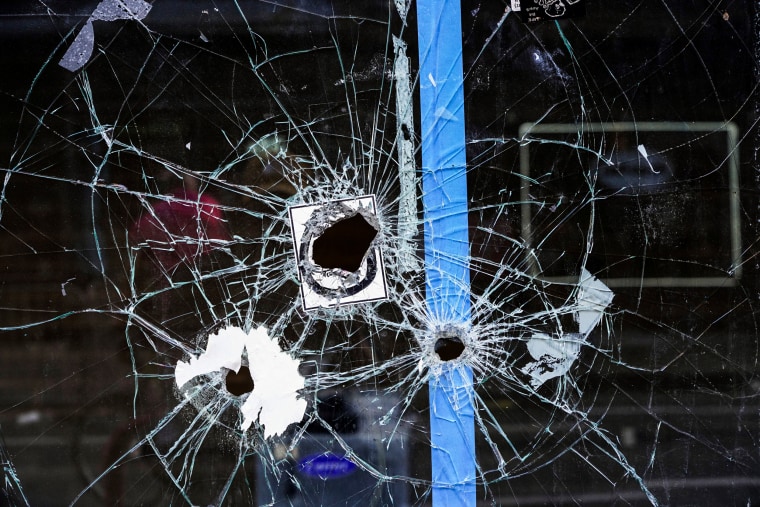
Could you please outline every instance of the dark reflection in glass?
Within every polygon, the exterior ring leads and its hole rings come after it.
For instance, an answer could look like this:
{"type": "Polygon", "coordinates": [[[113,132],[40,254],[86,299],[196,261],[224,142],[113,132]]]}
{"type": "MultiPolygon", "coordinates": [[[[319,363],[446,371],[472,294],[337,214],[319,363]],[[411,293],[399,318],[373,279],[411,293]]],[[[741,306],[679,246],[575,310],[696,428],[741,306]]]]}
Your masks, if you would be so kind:
{"type": "Polygon", "coordinates": [[[470,257],[453,260],[470,265],[473,321],[447,340],[426,308],[420,177],[419,90],[431,77],[417,74],[416,9],[412,2],[155,0],[64,2],[3,2],[0,17],[4,78],[0,84],[0,420],[1,503],[13,505],[429,505],[432,482],[427,385],[447,360],[473,367],[478,500],[482,505],[748,505],[760,502],[757,451],[758,403],[757,124],[757,4],[749,1],[587,2],[570,17],[551,18],[577,1],[543,1],[546,19],[533,22],[511,10],[516,2],[463,2],[464,56],[466,129],[470,257]],[[374,195],[371,223],[361,213],[347,218],[310,244],[316,264],[343,270],[346,284],[373,285],[363,262],[385,276],[387,299],[350,303],[342,287],[323,287],[339,301],[329,308],[304,306],[290,208],[354,200],[374,195]],[[210,337],[223,329],[257,330],[264,327],[268,342],[248,342],[236,350],[242,369],[223,358],[179,386],[176,365],[209,361],[210,337]],[[273,434],[263,421],[285,413],[284,430],[273,434]],[[286,410],[292,398],[307,407],[297,417],[286,410]],[[248,422],[244,404],[259,407],[248,422]],[[287,355],[294,368],[274,367],[287,355]]]}

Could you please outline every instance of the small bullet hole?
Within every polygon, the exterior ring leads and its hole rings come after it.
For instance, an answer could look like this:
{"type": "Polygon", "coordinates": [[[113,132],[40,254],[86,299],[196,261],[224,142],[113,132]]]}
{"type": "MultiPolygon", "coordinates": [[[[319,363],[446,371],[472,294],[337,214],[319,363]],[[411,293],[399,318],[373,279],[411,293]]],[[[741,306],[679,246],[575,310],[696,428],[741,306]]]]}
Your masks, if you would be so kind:
{"type": "Polygon", "coordinates": [[[457,337],[442,337],[435,342],[434,349],[435,352],[442,361],[450,361],[459,357],[465,349],[465,347],[461,340],[457,337]]]}
{"type": "Polygon", "coordinates": [[[406,124],[402,124],[401,126],[403,137],[406,141],[412,140],[411,139],[411,134],[409,128],[406,124]]]}
{"type": "Polygon", "coordinates": [[[242,366],[238,372],[231,371],[226,375],[225,384],[226,388],[229,393],[236,396],[241,396],[244,394],[252,392],[254,388],[254,383],[248,367],[242,366]]]}
{"type": "Polygon", "coordinates": [[[362,215],[358,213],[350,217],[339,221],[327,228],[313,243],[312,258],[314,263],[326,269],[341,269],[345,271],[354,272],[358,270],[372,242],[377,234],[377,230],[371,225],[366,220],[362,215]]]}

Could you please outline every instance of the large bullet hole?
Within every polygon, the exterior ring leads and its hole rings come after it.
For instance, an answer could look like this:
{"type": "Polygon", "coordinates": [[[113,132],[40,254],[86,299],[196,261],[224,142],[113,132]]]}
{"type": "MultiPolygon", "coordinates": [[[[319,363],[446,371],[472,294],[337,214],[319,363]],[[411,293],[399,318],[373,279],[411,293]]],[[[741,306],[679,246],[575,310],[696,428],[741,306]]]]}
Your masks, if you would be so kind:
{"type": "Polygon", "coordinates": [[[329,227],[314,241],[312,249],[312,261],[323,268],[328,269],[341,269],[345,271],[354,272],[358,270],[372,242],[377,234],[377,230],[360,214],[358,213],[348,218],[342,219],[329,227]]]}
{"type": "Polygon", "coordinates": [[[461,339],[455,336],[446,336],[440,338],[435,342],[434,349],[435,352],[442,361],[450,361],[458,358],[466,348],[461,340],[461,339]]]}
{"type": "Polygon", "coordinates": [[[225,384],[226,388],[229,393],[236,396],[241,396],[244,394],[252,392],[254,388],[254,383],[248,367],[242,366],[238,372],[231,371],[226,375],[225,384]]]}

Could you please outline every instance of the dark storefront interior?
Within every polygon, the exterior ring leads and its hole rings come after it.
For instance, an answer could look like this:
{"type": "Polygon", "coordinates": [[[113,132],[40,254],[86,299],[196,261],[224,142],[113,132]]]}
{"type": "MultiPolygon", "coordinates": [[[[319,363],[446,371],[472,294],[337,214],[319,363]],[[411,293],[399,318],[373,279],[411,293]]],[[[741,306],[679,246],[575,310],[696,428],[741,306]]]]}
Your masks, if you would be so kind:
{"type": "Polygon", "coordinates": [[[444,363],[472,368],[477,505],[757,505],[760,501],[760,386],[758,150],[760,11],[755,1],[535,1],[545,19],[530,21],[509,2],[461,1],[469,255],[453,260],[467,265],[472,316],[464,332],[432,318],[427,307],[419,92],[433,80],[420,73],[415,2],[320,0],[51,0],[13,1],[0,5],[0,53],[5,71],[0,86],[0,456],[3,467],[0,506],[119,505],[433,505],[428,381],[444,363]],[[196,366],[212,356],[211,338],[239,328],[250,334],[261,325],[268,340],[247,343],[239,371],[219,366],[180,382],[180,364],[196,366]],[[72,59],[69,48],[90,28],[92,53],[72,59]],[[270,417],[299,409],[275,436],[270,417]],[[295,378],[297,394],[278,397],[295,378]],[[248,421],[245,403],[260,403],[248,421]]]}

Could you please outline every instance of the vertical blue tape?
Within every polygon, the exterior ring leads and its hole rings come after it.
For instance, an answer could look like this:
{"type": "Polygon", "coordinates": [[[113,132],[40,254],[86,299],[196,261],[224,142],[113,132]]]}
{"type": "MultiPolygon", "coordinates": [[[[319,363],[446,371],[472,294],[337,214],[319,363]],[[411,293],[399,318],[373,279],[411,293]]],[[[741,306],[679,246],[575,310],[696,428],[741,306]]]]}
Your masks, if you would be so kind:
{"type": "MultiPolygon", "coordinates": [[[[425,262],[427,303],[433,320],[440,323],[467,325],[470,319],[469,246],[462,54],[461,8],[459,0],[417,0],[418,35],[420,62],[419,76],[421,115],[425,262]]],[[[475,506],[475,440],[472,371],[468,366],[446,365],[442,374],[431,378],[429,383],[433,496],[433,506],[475,506]]]]}

